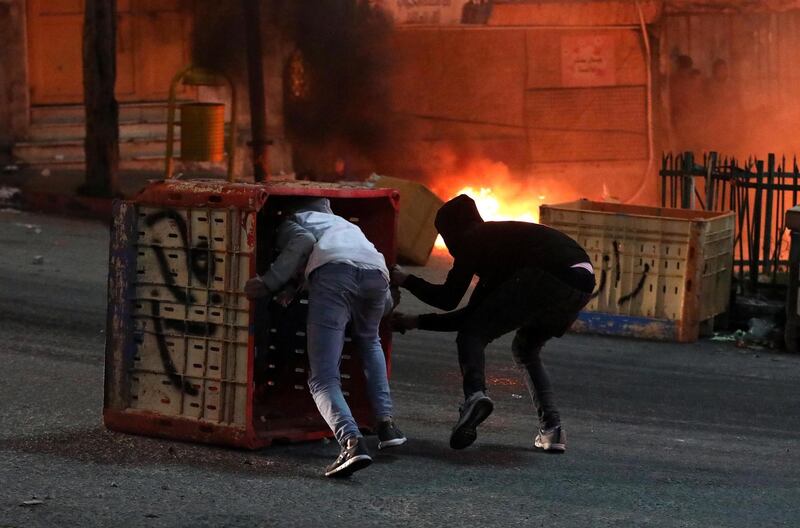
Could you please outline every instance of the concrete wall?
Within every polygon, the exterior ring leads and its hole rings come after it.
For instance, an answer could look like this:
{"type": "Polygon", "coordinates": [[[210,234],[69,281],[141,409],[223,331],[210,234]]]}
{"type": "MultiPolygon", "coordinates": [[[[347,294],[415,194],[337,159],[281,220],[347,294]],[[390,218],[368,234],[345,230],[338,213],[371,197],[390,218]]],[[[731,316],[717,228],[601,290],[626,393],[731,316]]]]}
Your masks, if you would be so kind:
{"type": "Polygon", "coordinates": [[[648,158],[646,56],[640,32],[634,29],[490,28],[400,28],[393,37],[397,66],[392,85],[393,104],[402,124],[402,136],[394,149],[402,154],[391,161],[391,172],[397,175],[424,175],[443,150],[464,158],[484,158],[502,162],[518,173],[539,174],[568,179],[578,191],[588,184],[598,192],[583,194],[598,198],[603,189],[597,183],[599,173],[604,173],[611,193],[624,198],[630,196],[643,180],[648,158]]]}
{"type": "Polygon", "coordinates": [[[0,0],[0,153],[7,151],[12,141],[25,135],[28,125],[28,101],[25,24],[25,0],[0,0]]]}

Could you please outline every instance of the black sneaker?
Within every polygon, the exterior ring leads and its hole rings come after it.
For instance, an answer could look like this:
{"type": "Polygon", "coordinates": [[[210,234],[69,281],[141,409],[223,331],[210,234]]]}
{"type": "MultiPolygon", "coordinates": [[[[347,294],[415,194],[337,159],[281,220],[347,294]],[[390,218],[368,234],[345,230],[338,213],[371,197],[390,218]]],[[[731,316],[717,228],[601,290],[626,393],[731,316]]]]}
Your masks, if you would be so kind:
{"type": "Polygon", "coordinates": [[[407,439],[400,429],[396,425],[392,419],[378,422],[377,433],[379,439],[378,448],[380,450],[405,444],[407,439]]]}
{"type": "Polygon", "coordinates": [[[546,452],[559,454],[565,452],[566,446],[566,434],[560,425],[549,429],[540,429],[534,440],[534,446],[537,448],[546,452]]]}
{"type": "Polygon", "coordinates": [[[364,437],[354,437],[349,439],[343,447],[338,457],[334,462],[326,468],[325,477],[347,477],[351,475],[355,472],[368,466],[372,463],[372,459],[369,455],[364,437]]]}
{"type": "Polygon", "coordinates": [[[453,449],[464,449],[473,443],[477,437],[476,427],[484,421],[493,412],[493,403],[491,399],[486,396],[484,392],[480,391],[469,396],[460,408],[460,418],[453,428],[450,439],[450,447],[453,449]]]}

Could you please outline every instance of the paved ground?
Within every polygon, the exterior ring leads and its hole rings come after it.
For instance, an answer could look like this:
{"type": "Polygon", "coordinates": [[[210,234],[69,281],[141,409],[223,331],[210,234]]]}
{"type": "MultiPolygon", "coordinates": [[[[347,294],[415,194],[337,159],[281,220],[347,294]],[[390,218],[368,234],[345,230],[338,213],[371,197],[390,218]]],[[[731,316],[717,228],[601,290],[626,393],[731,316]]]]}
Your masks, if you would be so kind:
{"type": "MultiPolygon", "coordinates": [[[[455,453],[447,447],[448,429],[456,416],[459,386],[452,335],[418,333],[396,338],[393,387],[398,409],[397,418],[411,440],[406,448],[376,458],[376,464],[348,481],[328,481],[319,472],[337,453],[334,445],[321,442],[272,448],[252,453],[108,433],[101,424],[107,234],[103,225],[22,213],[0,212],[0,527],[55,526],[527,526],[800,526],[800,358],[706,342],[685,346],[572,335],[551,344],[547,356],[570,438],[566,456],[546,456],[530,449],[534,425],[527,396],[511,364],[508,338],[490,346],[488,364],[496,411],[482,428],[476,447],[455,453]],[[31,506],[20,505],[34,498],[44,503],[31,506]]],[[[403,308],[413,311],[419,306],[406,297],[403,308]]],[[[440,277],[441,268],[425,272],[440,277]]]]}

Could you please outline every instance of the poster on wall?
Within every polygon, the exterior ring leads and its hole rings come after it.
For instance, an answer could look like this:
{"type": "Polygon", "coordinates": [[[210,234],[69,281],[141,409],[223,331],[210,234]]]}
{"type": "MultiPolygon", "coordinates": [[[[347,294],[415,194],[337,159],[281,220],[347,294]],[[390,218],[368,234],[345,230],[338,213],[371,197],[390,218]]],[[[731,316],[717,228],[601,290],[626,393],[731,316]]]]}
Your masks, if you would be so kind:
{"type": "Polygon", "coordinates": [[[561,40],[561,56],[562,86],[569,87],[611,86],[616,84],[616,66],[615,62],[616,40],[613,35],[564,35],[561,40]]]}
{"type": "Polygon", "coordinates": [[[470,24],[487,24],[492,10],[493,0],[378,0],[378,4],[391,14],[396,24],[403,25],[447,25],[470,24]]]}

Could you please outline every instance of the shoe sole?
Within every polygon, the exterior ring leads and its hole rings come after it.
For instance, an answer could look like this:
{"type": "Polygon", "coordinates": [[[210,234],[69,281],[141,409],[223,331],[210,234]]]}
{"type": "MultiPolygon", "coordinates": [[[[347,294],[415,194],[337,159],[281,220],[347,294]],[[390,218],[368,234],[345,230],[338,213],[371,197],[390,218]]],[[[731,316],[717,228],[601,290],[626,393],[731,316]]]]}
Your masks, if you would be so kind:
{"type": "Polygon", "coordinates": [[[555,454],[562,454],[565,452],[566,448],[565,444],[561,443],[550,444],[546,446],[537,441],[534,442],[534,447],[545,452],[555,454]]]}
{"type": "Polygon", "coordinates": [[[404,438],[399,438],[386,441],[380,441],[378,444],[378,449],[380,450],[393,447],[399,446],[404,444],[407,442],[407,438],[403,437],[404,438]]]}
{"type": "Polygon", "coordinates": [[[461,419],[464,423],[457,424],[452,433],[450,439],[450,448],[458,450],[463,449],[471,445],[477,438],[477,426],[487,419],[489,415],[493,412],[493,404],[490,399],[486,398],[475,403],[469,415],[461,419]]]}
{"type": "Polygon", "coordinates": [[[367,467],[372,463],[372,459],[367,455],[357,455],[344,464],[330,471],[326,471],[325,476],[331,478],[342,478],[347,477],[358,471],[367,467]]]}

